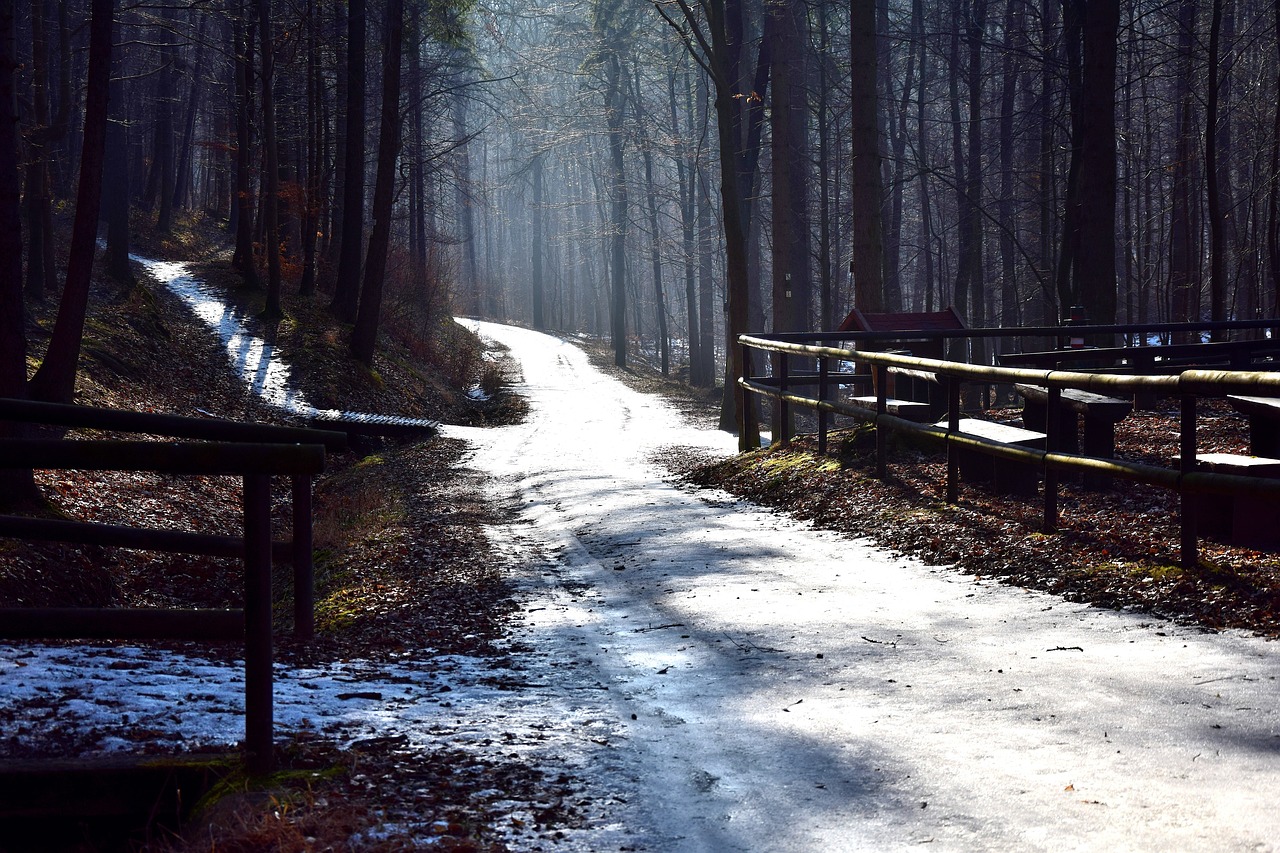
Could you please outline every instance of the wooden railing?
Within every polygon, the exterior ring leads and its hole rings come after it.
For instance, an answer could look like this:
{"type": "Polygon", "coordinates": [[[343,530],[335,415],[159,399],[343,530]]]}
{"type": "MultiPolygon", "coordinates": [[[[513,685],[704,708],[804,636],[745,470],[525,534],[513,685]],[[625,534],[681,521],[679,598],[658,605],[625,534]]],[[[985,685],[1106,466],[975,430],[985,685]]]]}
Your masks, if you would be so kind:
{"type": "Polygon", "coordinates": [[[1280,478],[1244,476],[1196,470],[1196,415],[1198,398],[1243,394],[1280,396],[1280,373],[1188,369],[1177,375],[1141,376],[998,367],[804,344],[769,336],[740,336],[747,373],[737,380],[746,391],[776,400],[783,432],[775,439],[789,440],[790,406],[801,406],[818,412],[818,452],[826,453],[829,414],[838,414],[869,421],[876,426],[876,476],[884,478],[887,468],[887,434],[894,431],[944,442],[948,452],[947,501],[955,503],[959,495],[959,452],[963,448],[1040,467],[1043,472],[1043,530],[1050,532],[1057,527],[1059,471],[1090,472],[1173,489],[1180,495],[1181,563],[1190,568],[1198,563],[1198,545],[1193,495],[1201,493],[1280,496],[1280,478]],[[1155,393],[1180,399],[1180,453],[1176,468],[1061,451],[1062,391],[1071,388],[1105,394],[1155,393]],[[965,383],[1038,385],[1047,388],[1047,449],[1039,450],[1013,446],[960,432],[961,388],[965,383]],[[889,369],[933,375],[946,391],[945,423],[923,424],[894,416],[887,411],[889,369]],[[792,377],[787,358],[779,358],[776,376],[754,375],[750,368],[753,350],[817,360],[817,372],[792,377]],[[872,365],[875,408],[842,401],[834,390],[868,379],[841,368],[856,362],[872,365]],[[816,397],[798,390],[817,386],[816,397]]]}
{"type": "Polygon", "coordinates": [[[23,424],[106,430],[199,441],[141,441],[26,438],[0,440],[0,469],[144,471],[180,475],[236,475],[243,478],[243,520],[241,537],[0,515],[0,535],[22,539],[58,541],[243,559],[244,571],[244,609],[74,608],[0,608],[0,639],[187,639],[243,642],[245,650],[245,755],[251,773],[267,772],[272,762],[272,561],[293,563],[295,636],[308,641],[314,630],[311,510],[312,478],[323,470],[325,451],[342,449],[347,444],[344,433],[198,418],[131,412],[0,398],[0,420],[23,424]],[[292,483],[293,540],[273,543],[271,536],[271,476],[290,476],[292,483]]]}

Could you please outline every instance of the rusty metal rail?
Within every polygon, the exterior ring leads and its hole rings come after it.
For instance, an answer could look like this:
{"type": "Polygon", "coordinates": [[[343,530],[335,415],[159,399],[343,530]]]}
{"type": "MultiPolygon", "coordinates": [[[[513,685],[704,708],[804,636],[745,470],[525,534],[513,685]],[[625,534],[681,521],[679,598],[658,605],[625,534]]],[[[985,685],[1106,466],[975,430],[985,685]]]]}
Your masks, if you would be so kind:
{"type": "Polygon", "coordinates": [[[0,439],[0,468],[144,471],[188,475],[234,474],[243,478],[242,537],[0,515],[0,536],[240,558],[244,566],[244,608],[227,610],[187,610],[152,608],[7,608],[0,611],[0,639],[188,639],[243,642],[245,650],[245,760],[252,773],[268,772],[272,763],[272,561],[292,562],[294,575],[294,635],[309,640],[314,632],[311,502],[313,476],[323,471],[326,450],[342,449],[347,441],[344,433],[41,403],[0,398],[0,419],[23,424],[131,432],[159,436],[204,439],[196,442],[43,439],[0,439]],[[271,476],[291,477],[293,539],[287,543],[271,541],[271,476]]]}
{"type": "Polygon", "coordinates": [[[795,341],[745,335],[738,338],[747,372],[737,380],[746,391],[777,400],[783,434],[774,438],[789,440],[789,406],[799,406],[818,411],[818,451],[826,453],[829,414],[838,414],[869,421],[876,426],[876,473],[882,479],[887,471],[887,432],[900,432],[944,443],[948,453],[947,501],[955,503],[959,496],[958,454],[961,447],[1039,467],[1043,470],[1043,530],[1055,531],[1058,518],[1058,481],[1060,472],[1090,472],[1171,489],[1180,495],[1181,563],[1188,568],[1198,564],[1196,513],[1191,496],[1200,493],[1280,497],[1280,479],[1196,471],[1196,411],[1198,398],[1244,394],[1280,396],[1280,373],[1268,372],[1189,369],[1175,375],[1146,376],[989,366],[799,343],[795,341]],[[1059,431],[1062,390],[1071,388],[1098,393],[1159,393],[1180,399],[1180,454],[1177,468],[1061,452],[1059,431]],[[1012,446],[959,432],[961,386],[966,382],[1040,385],[1047,389],[1047,450],[1038,450],[1012,446]],[[947,389],[946,425],[919,424],[887,413],[888,371],[892,368],[930,374],[947,389]],[[750,374],[751,352],[755,350],[818,360],[817,396],[797,393],[788,379],[788,358],[779,359],[779,375],[763,377],[750,374]],[[832,389],[849,383],[850,374],[830,367],[855,362],[870,365],[875,377],[875,409],[831,398],[832,389]]]}

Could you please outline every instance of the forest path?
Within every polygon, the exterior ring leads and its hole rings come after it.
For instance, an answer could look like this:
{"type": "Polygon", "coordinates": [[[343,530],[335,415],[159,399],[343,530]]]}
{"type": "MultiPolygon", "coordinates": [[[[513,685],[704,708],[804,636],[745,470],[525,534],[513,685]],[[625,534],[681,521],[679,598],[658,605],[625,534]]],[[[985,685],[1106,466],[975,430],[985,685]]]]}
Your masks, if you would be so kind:
{"type": "Polygon", "coordinates": [[[595,827],[593,844],[656,850],[897,850],[928,843],[933,850],[1280,850],[1280,817],[1272,801],[1280,783],[1280,720],[1276,712],[1280,663],[1270,642],[1233,634],[1211,635],[1149,617],[1105,611],[927,566],[736,503],[722,494],[678,489],[649,461],[657,447],[687,444],[732,452],[732,437],[689,429],[658,399],[633,392],[592,368],[580,350],[555,338],[505,326],[471,322],[481,335],[506,345],[521,363],[531,411],[526,424],[494,430],[445,428],[477,446],[472,465],[497,477],[520,508],[512,534],[547,557],[530,579],[523,637],[552,665],[529,690],[610,714],[610,730],[583,777],[615,797],[612,827],[595,827]]]}

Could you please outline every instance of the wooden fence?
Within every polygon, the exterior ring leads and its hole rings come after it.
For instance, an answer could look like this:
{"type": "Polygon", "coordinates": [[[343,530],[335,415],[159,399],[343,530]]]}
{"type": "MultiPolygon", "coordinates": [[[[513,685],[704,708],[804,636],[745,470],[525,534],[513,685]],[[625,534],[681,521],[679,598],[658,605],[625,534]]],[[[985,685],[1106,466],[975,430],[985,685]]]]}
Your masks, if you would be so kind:
{"type": "Polygon", "coordinates": [[[0,439],[0,469],[144,471],[180,475],[236,475],[243,478],[243,531],[240,537],[0,515],[0,535],[22,539],[57,541],[242,559],[244,568],[244,608],[228,610],[184,610],[149,608],[0,608],[0,639],[187,639],[243,642],[245,650],[245,744],[247,765],[252,773],[268,772],[272,762],[272,562],[292,562],[294,586],[294,632],[299,639],[310,639],[314,630],[311,502],[313,477],[323,470],[325,452],[346,447],[345,433],[24,401],[0,398],[0,420],[21,424],[105,430],[195,441],[76,440],[40,438],[0,439]],[[292,484],[292,540],[285,542],[271,541],[271,476],[290,476],[292,484]]]}
{"type": "Polygon", "coordinates": [[[785,440],[791,405],[814,409],[818,414],[818,451],[825,454],[829,415],[838,414],[873,422],[876,427],[876,473],[883,479],[887,464],[887,432],[901,432],[945,443],[948,453],[947,501],[959,500],[959,453],[964,449],[1039,467],[1043,473],[1043,529],[1050,533],[1057,525],[1059,472],[1068,471],[1106,475],[1173,489],[1180,495],[1181,564],[1193,568],[1199,560],[1194,496],[1204,493],[1280,497],[1280,478],[1247,476],[1196,470],[1196,415],[1198,399],[1236,394],[1280,396],[1280,373],[1189,369],[1175,375],[1145,376],[999,367],[797,343],[792,336],[740,336],[745,374],[738,381],[745,391],[776,400],[784,433],[774,437],[785,440]],[[1158,394],[1180,399],[1180,453],[1176,468],[1061,451],[1062,393],[1069,388],[1103,394],[1158,394]],[[964,383],[1037,385],[1047,389],[1046,449],[1029,449],[960,432],[961,390],[964,383]],[[946,391],[945,423],[923,424],[896,416],[888,412],[888,377],[890,369],[933,376],[946,391]],[[817,361],[817,372],[792,376],[787,358],[777,358],[779,368],[774,375],[755,375],[750,367],[754,350],[817,361]],[[874,387],[874,408],[840,399],[840,387],[869,383],[874,387]],[[875,378],[844,369],[855,362],[870,365],[875,378]],[[815,388],[816,395],[801,393],[801,388],[815,388]]]}

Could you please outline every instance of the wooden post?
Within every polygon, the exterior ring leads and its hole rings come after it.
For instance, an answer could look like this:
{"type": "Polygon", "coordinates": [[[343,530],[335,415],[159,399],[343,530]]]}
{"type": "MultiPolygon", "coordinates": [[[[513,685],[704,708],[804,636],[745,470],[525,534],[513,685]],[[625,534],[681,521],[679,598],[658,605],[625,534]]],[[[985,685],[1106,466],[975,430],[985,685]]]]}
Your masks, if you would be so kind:
{"type": "MultiPolygon", "coordinates": [[[[1051,385],[1047,388],[1045,432],[1046,430],[1046,448],[1050,453],[1058,451],[1062,442],[1062,425],[1060,420],[1061,400],[1061,389],[1051,385]]],[[[1045,533],[1055,532],[1058,516],[1058,485],[1059,477],[1057,469],[1047,464],[1044,467],[1044,504],[1042,528],[1045,533]]]]}
{"type": "Polygon", "coordinates": [[[295,475],[292,479],[292,525],[293,529],[292,548],[294,590],[294,637],[305,642],[310,641],[314,635],[314,593],[312,503],[312,477],[308,475],[295,475]]]}
{"type": "Polygon", "coordinates": [[[887,471],[887,431],[880,421],[881,416],[887,414],[888,374],[888,366],[883,364],[876,364],[872,366],[875,372],[876,404],[876,418],[875,422],[876,440],[876,477],[881,480],[885,479],[887,471]]]}
{"type": "MultiPolygon", "coordinates": [[[[1180,503],[1181,537],[1180,548],[1181,564],[1184,569],[1195,569],[1198,565],[1198,547],[1196,523],[1195,497],[1182,488],[1180,483],[1179,491],[1180,503]]],[[[1180,443],[1180,473],[1185,474],[1194,472],[1196,468],[1196,397],[1192,394],[1183,394],[1180,399],[1181,438],[1180,443]]]]}
{"type": "Polygon", "coordinates": [[[244,531],[245,545],[244,564],[245,660],[246,766],[251,775],[270,773],[273,764],[272,623],[270,498],[270,479],[268,475],[253,474],[244,476],[244,531]]]}
{"type": "MultiPolygon", "coordinates": [[[[826,401],[829,389],[828,388],[829,377],[828,360],[825,356],[819,356],[818,361],[819,374],[818,395],[818,400],[822,402],[826,401]]],[[[827,455],[827,434],[829,413],[824,409],[820,408],[818,412],[818,455],[827,455]]]]}
{"type": "Polygon", "coordinates": [[[790,423],[790,403],[784,399],[789,389],[789,367],[790,357],[785,353],[781,353],[777,361],[780,397],[777,401],[778,413],[778,435],[774,436],[775,443],[786,442],[792,438],[790,423]]]}
{"type": "MultiPolygon", "coordinates": [[[[953,435],[959,431],[961,391],[961,384],[958,378],[952,375],[947,375],[946,382],[948,414],[947,419],[949,433],[953,435]]],[[[959,492],[959,447],[953,442],[949,440],[947,444],[948,469],[947,482],[947,503],[954,504],[958,502],[959,492]]]]}

